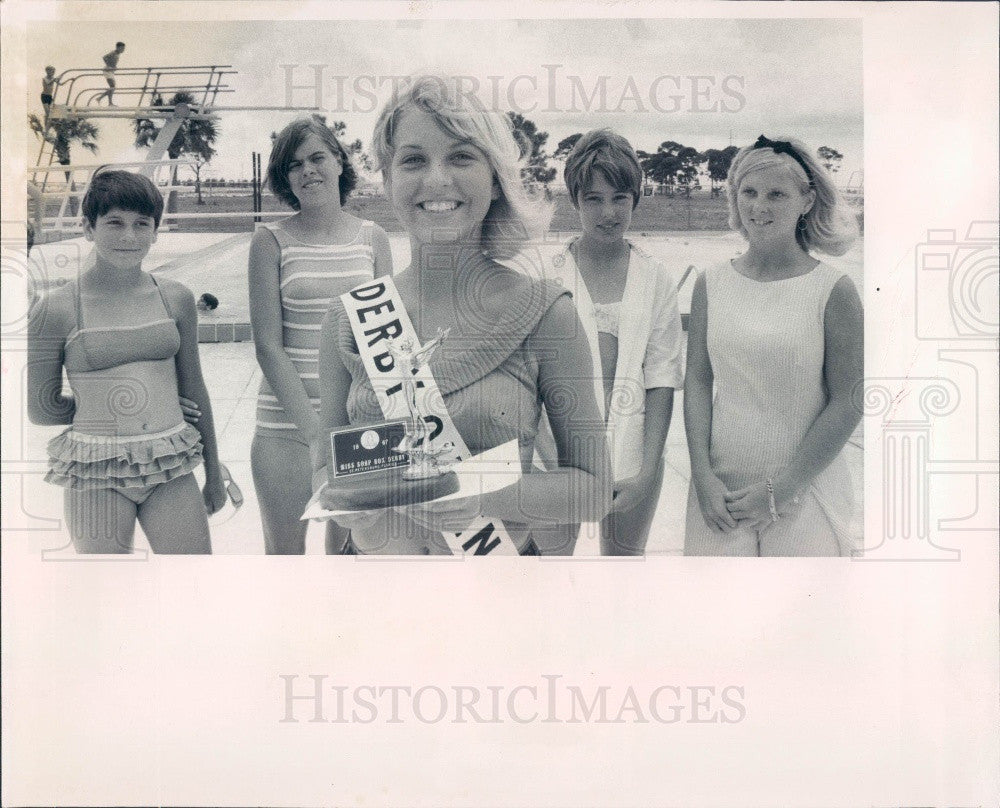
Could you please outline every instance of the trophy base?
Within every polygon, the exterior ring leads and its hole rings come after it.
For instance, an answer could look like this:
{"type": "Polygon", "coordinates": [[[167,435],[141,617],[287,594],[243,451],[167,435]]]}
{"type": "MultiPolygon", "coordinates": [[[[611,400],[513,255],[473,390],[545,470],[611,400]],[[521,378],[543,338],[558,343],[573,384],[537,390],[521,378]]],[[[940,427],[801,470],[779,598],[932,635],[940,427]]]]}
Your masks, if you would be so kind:
{"type": "Polygon", "coordinates": [[[328,480],[328,488],[323,498],[325,506],[332,510],[368,510],[415,504],[429,501],[455,493],[459,488],[459,479],[454,471],[445,472],[435,476],[412,479],[405,476],[409,466],[396,468],[347,477],[328,480]]]}

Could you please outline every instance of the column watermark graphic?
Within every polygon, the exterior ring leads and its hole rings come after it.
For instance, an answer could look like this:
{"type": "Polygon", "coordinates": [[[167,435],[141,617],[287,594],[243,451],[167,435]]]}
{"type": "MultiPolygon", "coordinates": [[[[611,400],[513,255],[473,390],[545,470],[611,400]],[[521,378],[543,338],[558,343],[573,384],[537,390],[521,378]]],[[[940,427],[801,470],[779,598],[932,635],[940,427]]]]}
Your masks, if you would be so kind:
{"type": "Polygon", "coordinates": [[[26,392],[28,317],[29,309],[40,300],[48,288],[71,277],[80,263],[80,250],[78,244],[64,243],[53,245],[45,254],[38,250],[29,251],[24,237],[26,221],[4,221],[0,241],[0,273],[3,279],[3,316],[0,325],[3,353],[4,412],[2,481],[4,512],[16,517],[4,521],[3,531],[14,530],[38,534],[54,534],[64,549],[69,547],[69,539],[62,536],[63,520],[37,514],[29,493],[47,470],[47,465],[35,446],[29,446],[26,392]],[[21,374],[9,372],[23,362],[21,374]]]}
{"type": "Polygon", "coordinates": [[[920,342],[938,344],[937,365],[950,374],[937,376],[866,377],[858,405],[877,429],[878,439],[869,441],[865,451],[877,452],[881,491],[881,535],[865,537],[864,560],[960,561],[960,543],[963,533],[980,532],[996,534],[998,451],[993,430],[997,406],[1000,319],[997,296],[1000,262],[997,221],[972,221],[964,231],[952,228],[928,230],[926,240],[915,247],[915,336],[920,342]],[[935,491],[945,480],[962,491],[961,503],[948,502],[945,511],[933,508],[935,491]]]}

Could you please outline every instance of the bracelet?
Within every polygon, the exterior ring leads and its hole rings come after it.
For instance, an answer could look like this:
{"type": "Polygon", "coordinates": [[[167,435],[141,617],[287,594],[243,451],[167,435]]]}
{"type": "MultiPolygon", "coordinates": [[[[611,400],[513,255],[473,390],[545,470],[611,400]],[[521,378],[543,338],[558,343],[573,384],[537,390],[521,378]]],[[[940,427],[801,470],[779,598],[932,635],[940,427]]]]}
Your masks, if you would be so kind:
{"type": "Polygon", "coordinates": [[[777,512],[773,486],[773,482],[771,478],[766,478],[766,488],[768,496],[768,502],[769,510],[772,522],[776,522],[778,520],[779,516],[777,512]]]}

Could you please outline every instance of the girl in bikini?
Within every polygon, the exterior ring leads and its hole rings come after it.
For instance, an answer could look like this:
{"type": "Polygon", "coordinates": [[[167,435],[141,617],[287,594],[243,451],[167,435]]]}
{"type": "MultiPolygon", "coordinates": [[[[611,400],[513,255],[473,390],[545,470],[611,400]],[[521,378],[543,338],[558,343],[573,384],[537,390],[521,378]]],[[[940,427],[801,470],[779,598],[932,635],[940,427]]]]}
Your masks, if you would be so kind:
{"type": "Polygon", "coordinates": [[[137,518],[155,553],[207,553],[211,551],[207,516],[223,507],[226,493],[218,459],[211,409],[198,360],[196,311],[193,295],[184,285],[143,272],[141,264],[155,241],[163,207],[162,196],[149,179],[129,172],[108,170],[95,175],[82,203],[85,237],[94,244],[95,262],[77,281],[57,288],[34,305],[30,316],[28,355],[28,415],[35,424],[72,424],[48,444],[50,467],[46,479],[65,488],[65,514],[74,545],[80,553],[130,553],[137,518]],[[180,398],[190,399],[201,413],[195,426],[186,422],[180,398]],[[192,471],[204,459],[207,484],[200,493],[192,471]],[[73,396],[62,395],[62,368],[66,369],[73,396]]]}
{"type": "MultiPolygon", "coordinates": [[[[263,373],[257,408],[257,425],[251,451],[252,471],[262,519],[266,551],[270,554],[304,554],[307,522],[299,521],[311,494],[310,444],[320,432],[317,364],[320,324],[332,300],[358,284],[375,276],[391,274],[391,255],[387,236],[379,226],[348,214],[342,206],[357,180],[347,154],[328,127],[316,119],[300,119],[285,127],[274,143],[267,171],[268,185],[296,214],[278,223],[262,225],[253,236],[249,262],[249,300],[257,360],[263,373]]],[[[343,553],[347,544],[348,532],[331,522],[327,523],[326,552],[343,553]]]]}

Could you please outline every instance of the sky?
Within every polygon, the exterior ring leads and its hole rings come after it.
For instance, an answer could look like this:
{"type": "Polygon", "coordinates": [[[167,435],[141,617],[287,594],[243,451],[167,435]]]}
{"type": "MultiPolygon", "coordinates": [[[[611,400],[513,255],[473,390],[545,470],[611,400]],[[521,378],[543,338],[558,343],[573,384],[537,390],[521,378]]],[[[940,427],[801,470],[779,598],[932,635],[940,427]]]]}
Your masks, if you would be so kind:
{"type": "MultiPolygon", "coordinates": [[[[829,145],[845,155],[837,182],[857,184],[863,168],[863,123],[861,29],[858,20],[732,20],[708,19],[602,20],[249,21],[241,22],[33,23],[28,29],[29,110],[39,112],[40,79],[48,63],[58,69],[102,67],[101,57],[119,40],[127,43],[119,67],[223,64],[233,66],[232,93],[218,97],[220,106],[313,106],[318,100],[329,121],[344,120],[349,141],[359,137],[367,145],[380,105],[389,97],[394,81],[421,71],[456,74],[491,107],[521,112],[549,134],[549,154],[564,136],[605,125],[628,137],[636,149],[651,151],[668,139],[702,150],[750,143],[762,132],[770,137],[797,136],[814,147],[829,145]]],[[[204,175],[234,179],[250,177],[252,151],[268,153],[271,133],[302,112],[249,110],[219,113],[217,153],[204,175]]],[[[95,157],[74,154],[74,162],[142,159],[143,153],[131,147],[131,122],[100,119],[100,153],[95,157]]]]}

